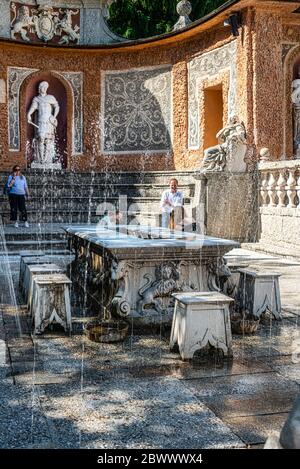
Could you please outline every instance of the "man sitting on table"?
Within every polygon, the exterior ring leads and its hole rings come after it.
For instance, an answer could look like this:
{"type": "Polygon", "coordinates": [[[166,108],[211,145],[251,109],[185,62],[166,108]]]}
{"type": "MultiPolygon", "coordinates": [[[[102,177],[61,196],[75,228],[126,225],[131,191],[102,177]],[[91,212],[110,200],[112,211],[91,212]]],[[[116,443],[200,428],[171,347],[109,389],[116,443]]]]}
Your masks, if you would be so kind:
{"type": "Polygon", "coordinates": [[[183,203],[183,196],[182,192],[178,191],[178,181],[176,178],[172,178],[169,182],[169,189],[163,192],[161,199],[162,221],[162,227],[174,229],[175,225],[177,225],[176,220],[180,215],[182,221],[183,203]]]}

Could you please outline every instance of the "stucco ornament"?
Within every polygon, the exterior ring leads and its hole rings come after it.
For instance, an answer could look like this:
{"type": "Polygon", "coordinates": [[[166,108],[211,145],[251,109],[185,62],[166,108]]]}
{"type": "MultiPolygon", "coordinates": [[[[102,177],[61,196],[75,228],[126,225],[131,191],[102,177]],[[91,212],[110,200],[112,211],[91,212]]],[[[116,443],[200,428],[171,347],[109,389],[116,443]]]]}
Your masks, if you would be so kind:
{"type": "Polygon", "coordinates": [[[297,158],[300,158],[300,77],[292,81],[292,88],[291,99],[293,106],[293,135],[294,149],[294,153],[297,158]]]}
{"type": "Polygon", "coordinates": [[[57,124],[57,120],[56,118],[59,112],[59,106],[55,97],[46,93],[49,86],[48,82],[44,81],[39,84],[39,95],[33,98],[27,117],[28,122],[36,128],[35,137],[33,142],[34,152],[34,162],[43,165],[43,167],[50,167],[54,163],[55,151],[55,135],[57,124]],[[37,112],[36,124],[32,120],[32,115],[37,112]]]}
{"type": "Polygon", "coordinates": [[[35,32],[38,38],[46,42],[52,40],[57,31],[57,27],[59,22],[59,12],[54,12],[52,7],[44,6],[39,6],[38,10],[34,10],[34,13],[38,13],[32,17],[33,19],[35,28],[35,32]]]}
{"type": "Polygon", "coordinates": [[[31,40],[26,33],[34,33],[37,37],[39,39],[45,42],[49,42],[56,36],[62,36],[58,44],[69,44],[71,41],[76,43],[80,40],[79,26],[77,25],[73,26],[73,21],[72,17],[79,14],[79,9],[75,10],[69,9],[59,9],[59,11],[55,11],[51,6],[41,5],[36,9],[32,9],[30,13],[29,6],[22,6],[17,10],[16,4],[12,2],[11,7],[13,14],[13,19],[11,23],[11,37],[16,40],[16,34],[20,34],[22,39],[25,41],[30,42],[31,40]]]}
{"type": "Polygon", "coordinates": [[[146,306],[152,305],[157,312],[163,313],[164,311],[161,299],[164,297],[168,297],[172,292],[180,290],[179,281],[180,273],[178,267],[172,262],[165,262],[156,268],[155,275],[156,279],[153,281],[149,275],[145,273],[144,277],[147,281],[145,285],[139,290],[139,295],[142,297],[137,306],[138,311],[142,313],[146,306]]]}
{"type": "Polygon", "coordinates": [[[239,172],[245,171],[246,167],[244,160],[247,148],[246,141],[246,130],[244,124],[240,122],[237,116],[234,116],[229,119],[229,123],[217,133],[216,137],[220,143],[215,146],[207,148],[204,152],[204,158],[201,172],[222,171],[226,168],[228,171],[239,172]]]}
{"type": "Polygon", "coordinates": [[[57,26],[57,30],[61,32],[61,34],[64,33],[61,38],[59,42],[59,44],[69,44],[70,41],[74,42],[78,42],[80,38],[79,29],[80,29],[78,25],[75,25],[73,28],[72,21],[72,16],[77,15],[79,11],[80,10],[75,10],[75,11],[68,9],[64,10],[60,9],[59,11],[63,14],[63,17],[59,22],[57,26]]]}
{"type": "Polygon", "coordinates": [[[33,16],[31,16],[28,6],[21,6],[17,12],[17,9],[15,3],[11,3],[11,9],[13,13],[13,19],[11,22],[11,38],[16,40],[16,34],[20,34],[22,39],[27,42],[31,41],[27,35],[27,32],[32,32],[34,25],[33,16]]]}

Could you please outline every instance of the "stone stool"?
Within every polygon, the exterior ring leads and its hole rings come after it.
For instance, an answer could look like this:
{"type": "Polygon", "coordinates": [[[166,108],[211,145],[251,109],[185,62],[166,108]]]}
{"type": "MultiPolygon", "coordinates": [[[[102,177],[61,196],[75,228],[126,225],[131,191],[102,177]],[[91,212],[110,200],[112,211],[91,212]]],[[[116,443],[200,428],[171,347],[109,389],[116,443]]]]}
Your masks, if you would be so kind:
{"type": "Polygon", "coordinates": [[[239,268],[240,275],[239,284],[236,298],[236,302],[240,310],[248,312],[257,319],[268,309],[277,320],[281,319],[281,304],[279,284],[279,278],[281,274],[257,268],[239,268]]]}
{"type": "Polygon", "coordinates": [[[28,308],[30,310],[32,295],[33,278],[37,275],[42,275],[54,273],[65,273],[64,269],[55,264],[38,264],[34,265],[27,265],[26,268],[24,278],[23,287],[22,289],[24,297],[27,302],[28,308]]]}
{"type": "MultiPolygon", "coordinates": [[[[44,255],[43,253],[36,256],[24,256],[26,255],[21,256],[20,265],[19,282],[19,286],[22,291],[22,289],[23,284],[25,271],[26,269],[26,265],[30,265],[32,263],[38,264],[39,263],[43,263],[44,259],[44,255]]],[[[26,252],[28,251],[24,251],[22,252],[26,252]]]]}
{"type": "Polygon", "coordinates": [[[38,275],[33,278],[33,289],[31,309],[31,313],[34,324],[34,334],[41,334],[49,324],[55,323],[59,324],[67,331],[71,331],[71,319],[70,296],[70,288],[71,282],[65,274],[50,274],[46,275],[38,275]]]}
{"type": "Polygon", "coordinates": [[[226,356],[232,356],[231,345],[232,341],[229,306],[234,300],[221,293],[209,291],[211,292],[194,292],[176,293],[172,295],[175,299],[175,306],[171,333],[170,342],[170,346],[171,350],[178,346],[182,360],[192,359],[195,352],[203,348],[208,344],[218,349],[222,349],[226,356]]]}

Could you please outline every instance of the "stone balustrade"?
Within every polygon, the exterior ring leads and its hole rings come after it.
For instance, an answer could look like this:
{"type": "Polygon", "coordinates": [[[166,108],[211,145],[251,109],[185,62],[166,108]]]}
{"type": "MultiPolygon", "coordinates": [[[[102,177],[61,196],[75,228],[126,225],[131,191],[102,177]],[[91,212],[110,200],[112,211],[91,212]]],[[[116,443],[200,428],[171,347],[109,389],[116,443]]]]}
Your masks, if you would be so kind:
{"type": "Polygon", "coordinates": [[[283,161],[262,162],[258,164],[258,168],[261,174],[261,183],[260,187],[261,203],[261,207],[266,207],[295,208],[300,209],[300,160],[287,160],[283,161]]]}
{"type": "Polygon", "coordinates": [[[262,250],[272,253],[299,257],[300,239],[299,235],[300,231],[300,160],[286,160],[284,161],[264,161],[259,163],[258,167],[260,174],[260,194],[261,198],[260,205],[260,237],[259,242],[262,250]]]}

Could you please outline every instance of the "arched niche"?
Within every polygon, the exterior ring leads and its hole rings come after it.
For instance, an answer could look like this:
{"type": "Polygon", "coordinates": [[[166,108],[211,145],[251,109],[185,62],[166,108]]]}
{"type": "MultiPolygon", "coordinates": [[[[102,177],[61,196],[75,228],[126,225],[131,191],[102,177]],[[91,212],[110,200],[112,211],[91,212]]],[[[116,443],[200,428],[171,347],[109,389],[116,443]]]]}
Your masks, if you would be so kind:
{"type": "Polygon", "coordinates": [[[292,88],[292,82],[296,79],[300,79],[300,45],[297,44],[289,50],[285,58],[284,65],[284,86],[283,109],[283,128],[284,140],[283,144],[284,154],[285,159],[292,159],[296,156],[294,151],[293,138],[293,106],[291,98],[292,88]]]}
{"type": "Polygon", "coordinates": [[[51,73],[38,73],[28,78],[23,85],[23,100],[24,102],[22,107],[23,111],[23,120],[25,116],[25,121],[24,125],[25,129],[25,134],[26,148],[25,150],[27,162],[27,166],[31,167],[34,157],[32,142],[35,136],[35,127],[27,122],[27,118],[26,117],[32,102],[33,98],[39,94],[39,85],[42,81],[46,81],[50,84],[47,93],[49,95],[53,95],[58,102],[60,110],[57,118],[58,124],[56,129],[55,142],[55,158],[54,162],[60,163],[62,168],[66,168],[68,163],[67,159],[68,149],[68,139],[69,135],[68,128],[68,99],[66,87],[65,85],[58,77],[51,73]]]}

